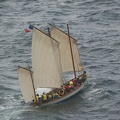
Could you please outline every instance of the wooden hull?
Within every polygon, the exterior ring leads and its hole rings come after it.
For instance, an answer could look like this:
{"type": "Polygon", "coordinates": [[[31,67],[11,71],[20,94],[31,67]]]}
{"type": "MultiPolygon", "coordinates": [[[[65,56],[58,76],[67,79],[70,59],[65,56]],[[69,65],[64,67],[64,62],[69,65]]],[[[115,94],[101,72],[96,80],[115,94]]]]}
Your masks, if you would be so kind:
{"type": "Polygon", "coordinates": [[[81,89],[83,89],[84,86],[87,80],[86,79],[83,83],[82,81],[82,84],[75,87],[74,86],[74,90],[72,90],[64,95],[65,96],[62,96],[58,98],[52,100],[45,103],[44,103],[40,104],[42,103],[37,103],[37,105],[42,107],[47,106],[54,104],[56,104],[65,100],[73,96],[78,93],[81,89]]]}

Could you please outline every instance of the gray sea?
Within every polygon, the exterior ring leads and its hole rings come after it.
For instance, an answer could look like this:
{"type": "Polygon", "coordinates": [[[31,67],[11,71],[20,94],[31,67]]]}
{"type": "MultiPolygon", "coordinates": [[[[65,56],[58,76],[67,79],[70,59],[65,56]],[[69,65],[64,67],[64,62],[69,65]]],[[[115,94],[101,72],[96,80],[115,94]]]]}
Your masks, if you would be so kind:
{"type": "Polygon", "coordinates": [[[118,0],[33,0],[0,0],[0,120],[120,120],[120,1],[118,0]],[[21,93],[18,81],[18,66],[22,66],[26,67],[31,64],[31,42],[32,32],[26,33],[25,34],[24,29],[28,27],[30,23],[35,26],[39,28],[45,32],[47,32],[48,23],[53,24],[62,29],[66,32],[66,22],[69,23],[70,33],[74,38],[78,40],[78,44],[79,52],[81,56],[81,60],[84,67],[87,72],[88,76],[88,81],[86,85],[82,91],[78,94],[72,98],[66,101],[56,105],[49,107],[42,108],[35,107],[25,104],[21,93]]]}

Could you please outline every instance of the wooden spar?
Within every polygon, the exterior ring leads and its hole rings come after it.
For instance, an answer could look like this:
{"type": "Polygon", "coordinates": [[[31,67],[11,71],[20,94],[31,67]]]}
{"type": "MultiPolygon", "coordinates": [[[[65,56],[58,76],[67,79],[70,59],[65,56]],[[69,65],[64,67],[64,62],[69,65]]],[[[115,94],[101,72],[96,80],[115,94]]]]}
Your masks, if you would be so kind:
{"type": "Polygon", "coordinates": [[[50,28],[48,26],[48,33],[49,37],[51,37],[50,28]]]}
{"type": "Polygon", "coordinates": [[[33,80],[32,73],[30,69],[30,66],[28,66],[30,71],[30,74],[32,82],[34,92],[35,98],[36,102],[37,100],[35,90],[35,88],[33,80]]]}
{"type": "Polygon", "coordinates": [[[70,47],[71,55],[73,66],[74,74],[76,80],[76,74],[74,62],[73,54],[71,42],[70,37],[69,27],[67,23],[68,36],[69,38],[70,47]]]}

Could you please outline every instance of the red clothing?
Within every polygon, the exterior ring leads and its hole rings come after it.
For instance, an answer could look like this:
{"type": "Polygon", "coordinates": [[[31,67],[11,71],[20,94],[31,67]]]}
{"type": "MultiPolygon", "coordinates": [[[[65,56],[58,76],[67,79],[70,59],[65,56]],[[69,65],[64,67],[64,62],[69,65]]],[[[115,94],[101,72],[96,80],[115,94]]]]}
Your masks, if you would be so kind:
{"type": "Polygon", "coordinates": [[[70,92],[71,88],[71,86],[67,85],[65,87],[64,85],[65,91],[66,92],[70,92]]]}
{"type": "Polygon", "coordinates": [[[69,89],[69,86],[67,84],[65,87],[64,85],[65,90],[69,89]]]}
{"type": "Polygon", "coordinates": [[[77,84],[73,79],[72,81],[75,86],[77,86],[77,84]]]}

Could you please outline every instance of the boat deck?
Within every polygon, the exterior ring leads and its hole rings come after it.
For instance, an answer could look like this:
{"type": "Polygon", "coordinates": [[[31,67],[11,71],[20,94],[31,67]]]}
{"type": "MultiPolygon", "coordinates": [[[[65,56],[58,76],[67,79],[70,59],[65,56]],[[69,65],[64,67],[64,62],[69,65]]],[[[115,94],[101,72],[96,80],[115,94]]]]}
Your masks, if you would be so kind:
{"type": "MultiPolygon", "coordinates": [[[[86,78],[85,80],[80,79],[78,80],[82,82],[79,84],[76,85],[78,86],[74,86],[74,89],[71,89],[70,92],[66,92],[64,95],[57,98],[54,98],[44,103],[42,101],[35,103],[32,104],[36,106],[37,104],[37,106],[41,106],[41,107],[50,105],[58,103],[63,101],[71,97],[80,91],[84,86],[86,82],[86,78]]],[[[68,83],[67,81],[66,85],[68,83]]],[[[52,90],[55,91],[55,90],[56,89],[52,90]]]]}

